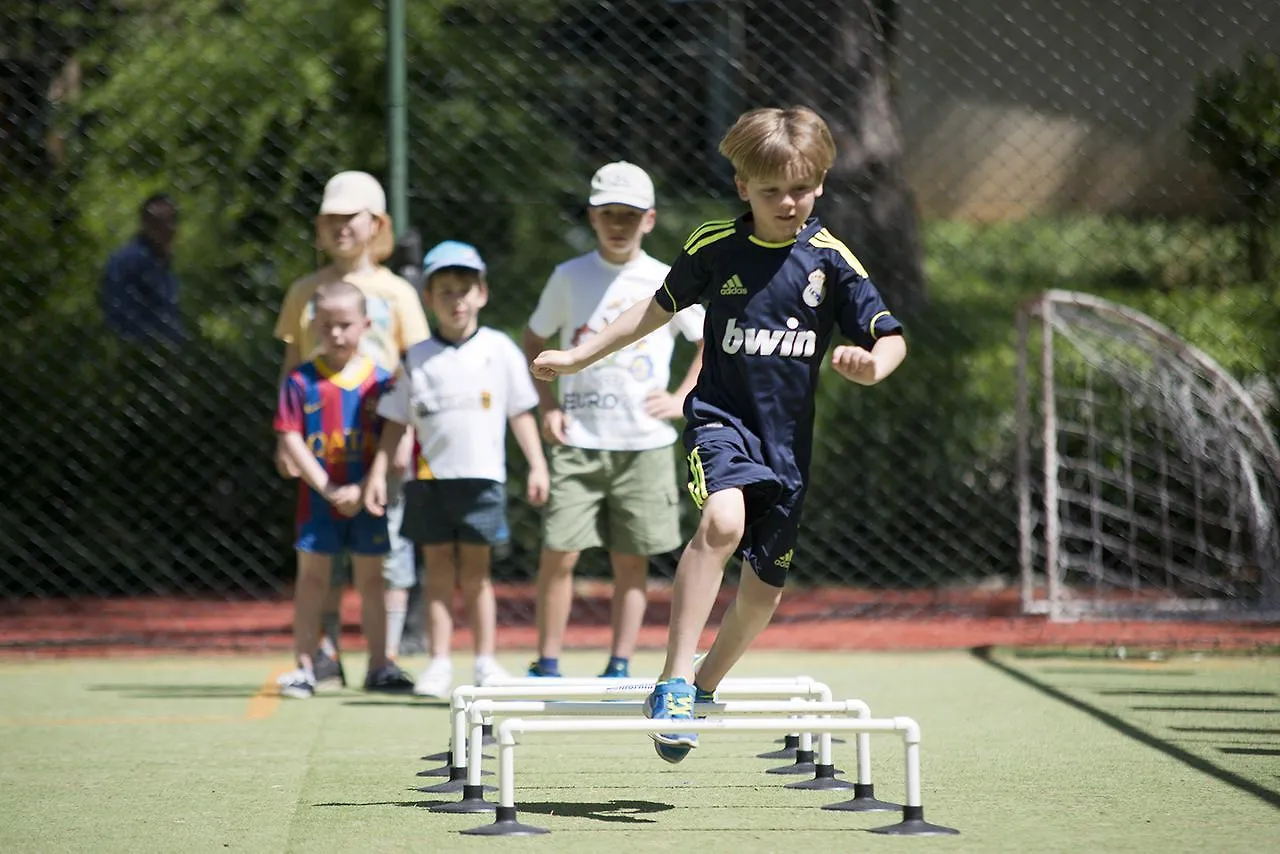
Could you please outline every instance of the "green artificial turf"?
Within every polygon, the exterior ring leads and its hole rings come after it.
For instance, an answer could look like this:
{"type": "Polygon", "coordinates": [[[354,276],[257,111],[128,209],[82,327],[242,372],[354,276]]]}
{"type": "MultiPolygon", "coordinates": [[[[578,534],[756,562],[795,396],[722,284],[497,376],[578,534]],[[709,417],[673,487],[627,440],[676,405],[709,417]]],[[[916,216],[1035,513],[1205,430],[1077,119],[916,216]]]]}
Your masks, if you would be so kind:
{"type": "MultiPolygon", "coordinates": [[[[0,852],[396,851],[721,852],[945,851],[950,852],[1252,852],[1280,849],[1280,659],[1241,657],[1141,661],[1019,654],[997,650],[986,657],[960,652],[904,654],[762,653],[749,655],[734,676],[810,675],[830,684],[837,698],[864,698],[877,716],[907,715],[922,724],[923,798],[928,820],[960,829],[958,837],[901,839],[863,832],[899,820],[894,813],[848,814],[817,809],[851,794],[786,790],[780,784],[803,778],[763,773],[785,762],[754,758],[771,747],[772,735],[736,732],[704,734],[702,746],[679,766],[659,761],[645,736],[526,735],[517,749],[516,798],[520,820],[552,830],[548,836],[499,840],[461,836],[457,831],[490,823],[492,816],[432,814],[426,807],[460,797],[414,791],[441,779],[416,777],[416,772],[440,763],[420,759],[448,746],[445,705],[345,691],[307,701],[274,701],[264,688],[284,661],[258,657],[0,662],[0,852]]],[[[879,797],[899,801],[904,796],[901,743],[890,735],[873,735],[873,777],[879,797]]],[[[562,661],[566,674],[592,675],[603,656],[574,653],[562,661]]],[[[836,745],[836,764],[854,776],[853,744],[836,745]]],[[[660,659],[646,652],[632,669],[643,676],[656,672],[660,659]]],[[[353,657],[347,667],[354,683],[364,669],[353,657]]],[[[507,654],[503,663],[518,670],[526,658],[507,654]]],[[[456,672],[466,674],[470,661],[459,656],[456,672]]]]}

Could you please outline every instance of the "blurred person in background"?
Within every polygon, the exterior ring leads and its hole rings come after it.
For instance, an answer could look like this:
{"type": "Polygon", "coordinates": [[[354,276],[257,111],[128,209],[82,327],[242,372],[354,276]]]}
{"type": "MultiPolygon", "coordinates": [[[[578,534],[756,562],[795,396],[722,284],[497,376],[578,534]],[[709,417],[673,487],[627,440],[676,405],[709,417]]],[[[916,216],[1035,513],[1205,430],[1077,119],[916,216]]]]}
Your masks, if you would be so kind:
{"type": "Polygon", "coordinates": [[[101,279],[100,303],[108,327],[122,340],[152,350],[178,347],[186,341],[186,334],[179,308],[179,279],[173,268],[173,246],[178,230],[178,211],[172,199],[167,194],[156,194],[146,199],[141,207],[138,233],[110,256],[101,279]]]}

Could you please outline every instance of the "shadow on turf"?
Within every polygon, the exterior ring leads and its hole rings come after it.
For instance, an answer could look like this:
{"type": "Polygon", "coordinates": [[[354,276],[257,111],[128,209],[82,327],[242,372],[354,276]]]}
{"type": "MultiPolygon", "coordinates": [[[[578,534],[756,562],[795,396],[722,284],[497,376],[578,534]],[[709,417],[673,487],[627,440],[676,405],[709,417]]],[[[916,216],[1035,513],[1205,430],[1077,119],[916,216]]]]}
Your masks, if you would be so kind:
{"type": "Polygon", "coordinates": [[[639,800],[615,800],[605,803],[555,802],[532,803],[524,802],[517,804],[521,813],[591,819],[602,822],[634,824],[655,822],[651,819],[639,817],[644,815],[669,811],[673,809],[673,805],[639,800]]]}
{"type": "MultiPolygon", "coordinates": [[[[975,647],[969,651],[978,660],[1055,700],[1087,714],[1107,726],[1147,746],[1155,749],[1195,769],[1256,797],[1273,806],[1280,807],[1280,791],[1272,789],[1220,767],[1205,759],[1176,746],[1136,726],[1113,714],[1092,705],[1038,679],[1033,675],[997,659],[991,647],[975,647]]],[[[1162,712],[1174,709],[1154,707],[1162,712]]],[[[1227,711],[1222,709],[1208,709],[1204,711],[1227,711]]]]}
{"type": "Polygon", "coordinates": [[[1100,689],[1095,692],[1102,696],[1135,696],[1200,698],[1205,697],[1238,698],[1264,698],[1280,696],[1275,692],[1270,691],[1187,689],[1100,689]]]}
{"type": "MultiPolygon", "coordinates": [[[[640,816],[672,810],[673,805],[639,800],[613,800],[607,803],[580,803],[576,802],[518,803],[520,813],[590,819],[603,822],[632,824],[655,823],[651,820],[640,816]]],[[[316,807],[341,807],[392,806],[425,809],[454,801],[428,800],[406,801],[352,802],[329,802],[313,804],[316,807]]]]}
{"type": "Polygon", "coordinates": [[[1231,727],[1170,726],[1169,729],[1176,732],[1214,734],[1266,735],[1280,735],[1280,728],[1231,727]]]}

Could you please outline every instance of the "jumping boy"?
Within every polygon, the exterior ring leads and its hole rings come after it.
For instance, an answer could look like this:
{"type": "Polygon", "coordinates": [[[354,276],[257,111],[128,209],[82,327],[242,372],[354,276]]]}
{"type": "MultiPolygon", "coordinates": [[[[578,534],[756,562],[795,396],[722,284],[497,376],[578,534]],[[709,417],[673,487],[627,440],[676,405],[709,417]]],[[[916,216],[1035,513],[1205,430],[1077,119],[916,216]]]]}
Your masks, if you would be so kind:
{"type": "Polygon", "coordinates": [[[698,301],[707,304],[707,341],[701,375],[685,406],[690,495],[701,510],[700,523],[677,566],[665,666],[645,705],[648,716],[673,722],[672,732],[653,735],[658,754],[671,763],[681,761],[697,743],[697,733],[679,731],[679,721],[693,719],[695,702],[712,701],[717,686],[771,619],[792,565],[811,458],[814,401],[822,361],[836,327],[855,343],[834,348],[830,364],[842,378],[871,386],[889,376],[905,358],[906,346],[899,322],[891,315],[858,259],[811,214],[836,151],[827,124],[810,109],[759,109],[743,114],[722,139],[719,150],[734,166],[736,191],[751,211],[735,219],[709,222],[692,231],[663,286],[647,301],[628,309],[598,335],[566,351],[544,351],[531,364],[535,377],[544,380],[576,372],[666,324],[674,313],[698,301]],[[709,651],[695,672],[694,655],[730,557],[736,554],[744,560],[739,588],[709,651]]]}
{"type": "Polygon", "coordinates": [[[386,614],[383,599],[382,561],[389,548],[387,521],[362,510],[363,480],[377,448],[376,401],[388,389],[390,374],[360,352],[361,340],[370,326],[364,292],[354,284],[342,281],[321,285],[314,296],[315,324],[321,354],[291,371],[282,386],[274,424],[283,454],[300,477],[297,517],[297,578],[295,587],[294,636],[298,669],[279,678],[281,694],[297,698],[310,698],[316,690],[315,654],[319,641],[321,614],[335,556],[350,552],[355,584],[361,598],[362,627],[370,655],[365,690],[407,693],[413,681],[389,659],[386,649],[386,614]]]}
{"type": "MultiPolygon", "coordinates": [[[[610,657],[601,676],[626,677],[646,609],[646,582],[650,557],[674,550],[681,544],[676,466],[671,447],[679,435],[667,420],[680,416],[684,400],[696,381],[701,360],[704,310],[695,304],[676,314],[672,322],[577,375],[560,380],[558,391],[545,384],[538,387],[543,437],[550,445],[551,491],[543,523],[543,545],[539,561],[537,592],[538,659],[528,668],[531,676],[560,676],[558,660],[572,605],[572,573],[584,548],[607,547],[614,578],[610,657]],[[678,389],[667,392],[677,334],[696,344],[697,352],[678,389]]],[[[649,300],[670,268],[642,250],[642,239],[655,228],[655,187],[643,168],[624,161],[603,165],[592,177],[588,217],[597,239],[597,249],[560,264],[549,278],[523,335],[524,354],[532,360],[558,330],[561,347],[570,347],[595,334],[631,305],[649,300]]]]}
{"type": "Polygon", "coordinates": [[[387,502],[386,471],[407,426],[416,430],[421,448],[416,481],[408,483],[402,533],[422,548],[424,566],[422,588],[431,661],[414,686],[415,695],[449,697],[453,671],[450,656],[454,589],[460,585],[473,636],[475,685],[508,675],[495,660],[496,606],[490,574],[492,548],[508,542],[505,438],[508,423],[529,464],[526,498],[536,507],[547,501],[548,473],[532,410],[538,400],[523,355],[507,334],[478,325],[478,313],[489,301],[484,263],[474,246],[445,240],[424,257],[424,298],[435,320],[432,337],[408,349],[394,391],[380,402],[377,413],[385,419],[382,439],[369,479],[366,506],[372,514],[382,514],[387,502]]]}

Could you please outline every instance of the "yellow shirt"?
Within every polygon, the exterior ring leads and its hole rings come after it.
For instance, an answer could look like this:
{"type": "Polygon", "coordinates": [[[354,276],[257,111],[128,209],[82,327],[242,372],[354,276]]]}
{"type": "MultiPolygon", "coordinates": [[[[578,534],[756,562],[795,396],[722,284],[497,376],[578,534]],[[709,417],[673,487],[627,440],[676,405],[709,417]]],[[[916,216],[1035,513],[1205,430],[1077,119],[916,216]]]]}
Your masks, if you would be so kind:
{"type": "Polygon", "coordinates": [[[307,362],[316,356],[319,349],[312,321],[314,317],[313,295],[320,286],[344,279],[360,288],[365,295],[371,327],[362,340],[360,351],[370,357],[381,367],[394,373],[399,365],[401,354],[413,345],[430,337],[426,316],[419,296],[411,284],[385,267],[379,267],[367,273],[345,274],[331,264],[294,282],[286,294],[274,331],[275,338],[297,345],[301,362],[307,362]]]}

